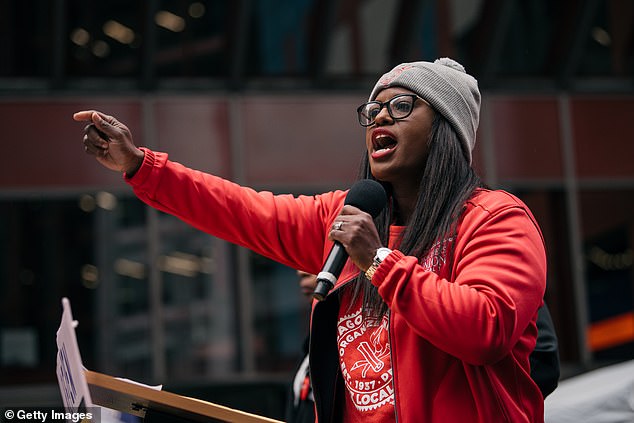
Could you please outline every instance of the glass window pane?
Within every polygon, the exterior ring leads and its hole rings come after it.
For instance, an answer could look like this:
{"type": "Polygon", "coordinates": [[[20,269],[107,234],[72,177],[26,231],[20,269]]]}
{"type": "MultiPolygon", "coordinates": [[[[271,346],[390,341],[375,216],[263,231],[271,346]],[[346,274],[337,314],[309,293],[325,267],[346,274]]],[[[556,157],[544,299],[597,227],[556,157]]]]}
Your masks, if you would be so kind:
{"type": "Polygon", "coordinates": [[[158,75],[169,77],[226,76],[231,60],[227,52],[231,47],[228,36],[232,28],[233,14],[237,4],[220,0],[194,1],[189,2],[164,0],[159,2],[160,6],[153,19],[156,28],[157,40],[156,67],[158,75]]]}
{"type": "Polygon", "coordinates": [[[53,46],[54,11],[55,2],[44,0],[22,1],[18,0],[4,1],[0,2],[0,49],[2,56],[0,62],[0,76],[23,77],[46,77],[51,75],[51,71],[54,51],[53,46]]]}
{"type": "Polygon", "coordinates": [[[146,11],[146,2],[120,0],[107,2],[76,0],[68,0],[67,5],[67,31],[65,38],[67,53],[67,74],[72,77],[138,77],[141,71],[142,49],[146,47],[146,43],[144,39],[144,18],[146,11]]]}
{"type": "Polygon", "coordinates": [[[227,275],[228,248],[226,243],[201,232],[171,216],[161,215],[160,224],[161,249],[157,263],[162,283],[162,296],[167,375],[170,382],[188,380],[206,379],[232,373],[237,370],[237,346],[233,290],[227,275]]]}
{"type": "Polygon", "coordinates": [[[93,215],[82,210],[76,198],[62,199],[6,199],[0,202],[0,384],[57,383],[54,371],[57,353],[55,336],[62,313],[61,298],[68,297],[72,302],[74,317],[83,323],[77,328],[80,347],[86,356],[86,365],[94,364],[94,322],[93,317],[95,280],[94,265],[94,250],[92,240],[93,215]]]}
{"type": "Polygon", "coordinates": [[[580,195],[585,261],[586,283],[589,325],[588,330],[588,345],[596,360],[617,359],[630,359],[634,354],[634,226],[631,219],[634,214],[634,189],[615,190],[583,190],[580,195]]]}
{"type": "Polygon", "coordinates": [[[256,369],[263,372],[286,372],[295,368],[302,353],[302,347],[308,332],[311,299],[302,294],[299,285],[299,281],[296,271],[251,252],[250,257],[251,280],[253,284],[254,334],[255,355],[256,369]]]}

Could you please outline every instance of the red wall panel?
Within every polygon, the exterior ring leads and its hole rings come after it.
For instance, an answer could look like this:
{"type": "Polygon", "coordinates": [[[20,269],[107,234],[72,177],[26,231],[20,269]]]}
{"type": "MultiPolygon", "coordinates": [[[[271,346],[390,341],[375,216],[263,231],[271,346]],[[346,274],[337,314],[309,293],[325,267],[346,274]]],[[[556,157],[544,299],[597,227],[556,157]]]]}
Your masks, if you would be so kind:
{"type": "Polygon", "coordinates": [[[100,111],[120,117],[138,137],[142,137],[141,125],[141,111],[138,102],[125,100],[109,101],[101,99],[95,102],[63,100],[57,101],[48,99],[44,101],[10,101],[0,102],[0,127],[2,127],[2,145],[5,150],[0,168],[0,187],[4,189],[28,190],[45,188],[98,187],[121,186],[121,176],[96,164],[93,158],[85,154],[82,142],[84,124],[73,121],[72,116],[74,112],[99,107],[100,111]]]}
{"type": "Polygon", "coordinates": [[[553,97],[527,97],[489,96],[488,101],[492,116],[492,134],[494,143],[496,167],[499,179],[561,179],[563,174],[562,157],[557,99],[553,97]]]}
{"type": "Polygon", "coordinates": [[[245,148],[245,166],[246,180],[250,183],[285,186],[333,186],[343,187],[355,180],[359,162],[365,149],[365,130],[357,123],[356,108],[364,99],[360,97],[307,96],[289,97],[274,97],[246,98],[242,113],[245,148]]]}
{"type": "Polygon", "coordinates": [[[634,99],[627,97],[620,98],[616,97],[608,98],[600,97],[575,97],[571,102],[573,134],[575,142],[576,172],[580,177],[589,178],[629,178],[634,177],[634,99]]]}
{"type": "MultiPolygon", "coordinates": [[[[356,177],[358,163],[364,151],[364,129],[357,124],[355,109],[365,98],[355,95],[328,96],[312,95],[291,96],[248,96],[236,98],[236,121],[232,123],[228,98],[214,96],[134,98],[50,98],[0,101],[0,122],[5,150],[0,168],[0,188],[7,190],[72,189],[81,188],[122,188],[120,175],[104,169],[85,154],[81,145],[83,124],[72,121],[74,111],[96,107],[108,114],[114,115],[129,126],[137,143],[170,153],[171,158],[189,166],[231,178],[239,178],[246,184],[274,189],[299,188],[306,190],[348,186],[356,177]],[[146,123],[153,125],[148,134],[144,134],[144,106],[146,123]]],[[[493,141],[495,170],[500,180],[563,180],[563,174],[560,119],[557,96],[517,96],[485,95],[485,104],[491,115],[491,129],[485,134],[479,132],[480,142],[474,153],[474,165],[480,169],[484,161],[481,136],[490,135],[493,141]]],[[[571,122],[577,173],[584,178],[630,178],[634,176],[634,126],[632,122],[634,99],[627,97],[578,97],[571,97],[571,122]]]]}
{"type": "Polygon", "coordinates": [[[224,99],[202,98],[172,98],[157,100],[154,106],[154,120],[156,127],[154,140],[147,140],[148,145],[157,150],[168,152],[171,159],[193,168],[212,173],[225,177],[232,177],[229,125],[227,103],[224,99]]]}

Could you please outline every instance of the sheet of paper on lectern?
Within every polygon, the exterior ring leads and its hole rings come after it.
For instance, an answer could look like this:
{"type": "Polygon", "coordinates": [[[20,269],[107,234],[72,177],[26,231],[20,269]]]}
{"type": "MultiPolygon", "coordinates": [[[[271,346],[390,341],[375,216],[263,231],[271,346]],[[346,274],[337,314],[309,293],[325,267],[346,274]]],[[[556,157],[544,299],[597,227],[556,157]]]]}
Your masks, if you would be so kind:
{"type": "Polygon", "coordinates": [[[63,297],[62,302],[63,309],[61,322],[56,337],[58,350],[56,370],[58,382],[64,406],[67,411],[72,412],[83,412],[89,407],[93,407],[93,405],[85,376],[77,341],[75,329],[79,322],[73,320],[69,299],[63,297]]]}
{"type": "MultiPolygon", "coordinates": [[[[121,412],[98,406],[92,400],[85,374],[76,336],[77,321],[73,319],[70,302],[67,298],[62,298],[62,305],[63,310],[60,326],[57,332],[57,348],[58,346],[56,371],[59,386],[65,410],[69,412],[85,412],[89,408],[99,409],[102,423],[134,422],[139,421],[135,416],[131,416],[121,412]]],[[[162,385],[150,386],[127,379],[116,378],[124,381],[157,390],[162,390],[162,385]]]]}

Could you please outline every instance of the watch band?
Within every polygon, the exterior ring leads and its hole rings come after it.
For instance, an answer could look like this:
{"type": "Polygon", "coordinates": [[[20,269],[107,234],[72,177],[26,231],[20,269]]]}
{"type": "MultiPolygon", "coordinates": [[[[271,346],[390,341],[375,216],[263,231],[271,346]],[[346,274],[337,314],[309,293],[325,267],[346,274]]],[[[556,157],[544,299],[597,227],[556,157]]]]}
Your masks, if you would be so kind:
{"type": "Polygon", "coordinates": [[[388,248],[382,247],[377,250],[373,259],[373,263],[365,272],[365,276],[368,280],[372,280],[374,274],[379,266],[386,257],[393,251],[388,248]]]}

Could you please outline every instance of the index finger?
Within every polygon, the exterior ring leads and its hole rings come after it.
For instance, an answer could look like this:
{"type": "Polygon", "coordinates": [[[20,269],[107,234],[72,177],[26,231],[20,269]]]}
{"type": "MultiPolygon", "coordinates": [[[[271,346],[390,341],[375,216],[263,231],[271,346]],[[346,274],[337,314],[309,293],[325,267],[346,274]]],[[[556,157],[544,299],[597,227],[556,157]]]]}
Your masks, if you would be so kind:
{"type": "Polygon", "coordinates": [[[352,205],[347,204],[349,205],[344,205],[340,213],[340,215],[354,215],[362,213],[366,213],[364,211],[352,205]]]}
{"type": "Polygon", "coordinates": [[[95,110],[87,110],[85,111],[80,111],[73,114],[73,119],[76,121],[91,121],[92,123],[92,116],[95,112],[96,113],[100,114],[101,113],[95,110]]]}

